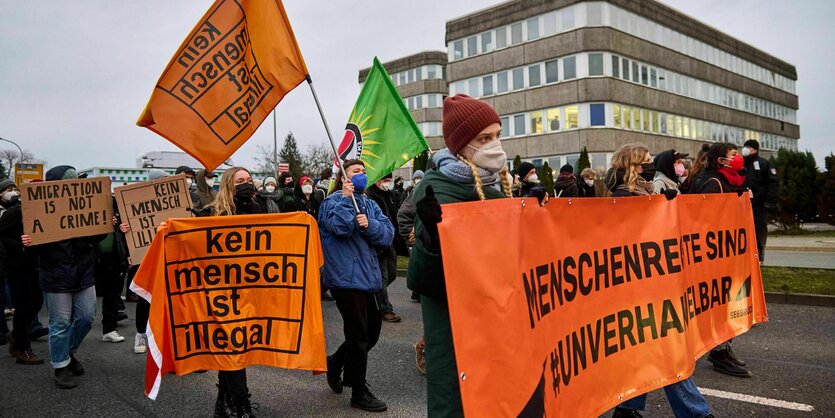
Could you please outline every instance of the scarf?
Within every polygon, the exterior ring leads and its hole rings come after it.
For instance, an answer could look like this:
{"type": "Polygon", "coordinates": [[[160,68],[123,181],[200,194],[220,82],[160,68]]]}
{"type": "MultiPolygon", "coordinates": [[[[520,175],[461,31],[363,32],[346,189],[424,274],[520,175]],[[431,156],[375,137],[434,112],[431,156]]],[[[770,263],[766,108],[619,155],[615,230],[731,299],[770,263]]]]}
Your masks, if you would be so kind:
{"type": "MultiPolygon", "coordinates": [[[[474,184],[473,174],[470,166],[466,163],[460,160],[446,148],[434,153],[432,157],[433,161],[440,172],[455,181],[464,184],[474,184]]],[[[487,186],[489,185],[501,189],[499,175],[498,173],[492,173],[477,166],[478,173],[483,185],[487,186]]]]}
{"type": "Polygon", "coordinates": [[[737,188],[741,187],[746,177],[740,175],[740,174],[729,167],[724,166],[718,170],[726,179],[730,185],[737,188]]]}
{"type": "Polygon", "coordinates": [[[623,190],[637,196],[648,195],[654,194],[654,188],[653,183],[645,180],[642,177],[638,176],[635,181],[634,185],[633,190],[630,191],[627,184],[623,183],[618,185],[615,189],[618,190],[623,190]]]}

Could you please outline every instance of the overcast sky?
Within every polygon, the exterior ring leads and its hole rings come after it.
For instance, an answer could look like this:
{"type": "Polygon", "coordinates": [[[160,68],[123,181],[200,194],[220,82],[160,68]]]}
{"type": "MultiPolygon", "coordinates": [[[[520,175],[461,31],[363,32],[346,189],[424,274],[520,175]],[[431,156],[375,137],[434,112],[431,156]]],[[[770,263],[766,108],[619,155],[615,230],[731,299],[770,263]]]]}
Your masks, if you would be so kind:
{"type": "MultiPolygon", "coordinates": [[[[58,1],[0,0],[0,137],[13,140],[51,165],[70,164],[80,169],[96,166],[133,167],[140,153],[178,149],[149,130],[134,125],[162,71],[191,28],[211,5],[210,0],[58,1]]],[[[358,69],[368,67],[376,54],[384,62],[425,50],[444,50],[445,21],[498,3],[492,0],[345,0],[333,1],[285,0],[285,7],[335,137],[338,141],[359,92],[358,69]]],[[[828,46],[835,40],[835,1],[827,0],[668,0],[664,2],[735,37],[797,66],[801,149],[811,150],[822,167],[824,156],[834,151],[835,118],[832,114],[834,56],[828,46]]],[[[328,140],[308,88],[303,83],[277,106],[279,141],[292,130],[302,147],[328,140]]],[[[273,124],[270,118],[232,158],[238,164],[254,168],[258,145],[272,145],[273,124]]],[[[0,149],[13,146],[0,142],[0,149]]]]}

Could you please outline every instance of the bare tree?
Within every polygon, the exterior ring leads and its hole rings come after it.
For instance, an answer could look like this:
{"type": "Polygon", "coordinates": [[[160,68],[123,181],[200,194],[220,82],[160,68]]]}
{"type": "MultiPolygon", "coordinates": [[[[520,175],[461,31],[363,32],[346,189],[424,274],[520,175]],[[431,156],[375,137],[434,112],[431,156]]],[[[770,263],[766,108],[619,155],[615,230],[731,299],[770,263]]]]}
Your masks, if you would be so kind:
{"type": "Polygon", "coordinates": [[[328,143],[311,144],[307,147],[305,152],[302,157],[302,166],[305,174],[316,177],[324,170],[333,167],[334,155],[331,147],[328,143]]]}
{"type": "Polygon", "coordinates": [[[274,158],[274,146],[257,145],[257,155],[255,159],[257,163],[255,172],[262,173],[272,176],[276,176],[278,165],[274,158]]]}
{"type": "Polygon", "coordinates": [[[3,161],[8,174],[12,169],[16,163],[27,163],[46,164],[46,160],[36,159],[31,151],[23,150],[22,158],[19,151],[10,149],[2,149],[0,152],[0,161],[3,161]]]}

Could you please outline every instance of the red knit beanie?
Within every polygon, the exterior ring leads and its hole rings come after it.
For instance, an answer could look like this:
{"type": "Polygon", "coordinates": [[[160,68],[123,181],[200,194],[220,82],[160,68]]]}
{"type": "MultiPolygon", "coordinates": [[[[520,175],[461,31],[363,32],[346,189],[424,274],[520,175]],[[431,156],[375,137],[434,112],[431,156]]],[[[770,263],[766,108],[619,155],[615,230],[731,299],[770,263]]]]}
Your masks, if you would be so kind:
{"type": "Polygon", "coordinates": [[[461,94],[444,98],[443,109],[443,133],[445,143],[452,154],[456,154],[483,130],[494,123],[501,123],[499,116],[492,106],[483,101],[461,94]]]}

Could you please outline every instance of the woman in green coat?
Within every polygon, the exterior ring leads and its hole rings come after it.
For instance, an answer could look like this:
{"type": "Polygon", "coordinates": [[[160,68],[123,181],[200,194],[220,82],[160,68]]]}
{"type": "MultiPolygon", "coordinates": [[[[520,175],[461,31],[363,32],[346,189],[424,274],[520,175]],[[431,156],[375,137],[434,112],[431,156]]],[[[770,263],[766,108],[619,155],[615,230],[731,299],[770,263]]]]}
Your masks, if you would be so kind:
{"type": "Polygon", "coordinates": [[[499,116],[493,108],[485,102],[462,95],[445,98],[443,108],[443,132],[447,148],[436,152],[432,157],[435,169],[428,171],[413,193],[412,201],[416,206],[417,217],[415,229],[417,239],[411,254],[408,275],[408,287],[420,294],[426,345],[428,416],[433,417],[454,417],[463,416],[446,293],[438,230],[442,215],[441,204],[511,197],[511,190],[505,154],[499,139],[501,128],[499,116]]]}

